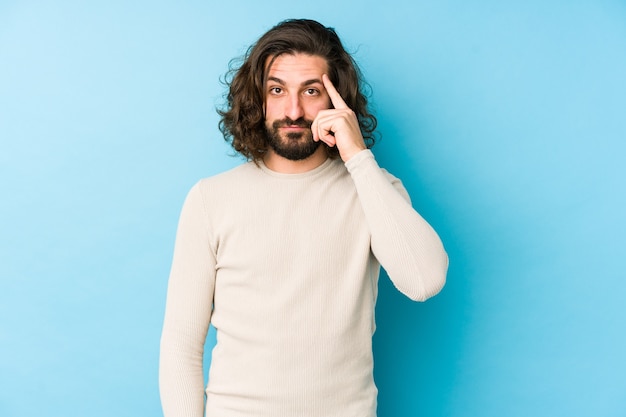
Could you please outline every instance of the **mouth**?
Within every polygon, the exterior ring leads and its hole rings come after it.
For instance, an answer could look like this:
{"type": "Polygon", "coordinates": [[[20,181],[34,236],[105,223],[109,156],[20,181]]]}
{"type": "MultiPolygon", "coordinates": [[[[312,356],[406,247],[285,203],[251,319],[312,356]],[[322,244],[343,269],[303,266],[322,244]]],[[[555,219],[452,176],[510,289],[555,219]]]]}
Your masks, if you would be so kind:
{"type": "Polygon", "coordinates": [[[313,121],[310,121],[303,118],[300,118],[296,120],[293,120],[289,118],[287,118],[280,120],[275,120],[273,123],[273,128],[276,129],[278,128],[283,129],[292,129],[296,130],[301,129],[310,129],[313,121]]]}
{"type": "Polygon", "coordinates": [[[280,136],[286,139],[299,141],[304,138],[308,138],[312,136],[311,128],[312,122],[303,118],[296,120],[292,120],[288,118],[280,120],[275,120],[272,124],[271,129],[280,136]]]}

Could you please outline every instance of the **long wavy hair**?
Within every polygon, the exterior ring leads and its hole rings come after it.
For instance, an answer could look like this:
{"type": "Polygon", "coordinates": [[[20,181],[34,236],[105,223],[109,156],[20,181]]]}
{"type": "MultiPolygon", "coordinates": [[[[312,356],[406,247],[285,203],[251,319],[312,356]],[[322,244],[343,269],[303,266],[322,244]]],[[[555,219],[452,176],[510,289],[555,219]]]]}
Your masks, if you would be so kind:
{"type": "MultiPolygon", "coordinates": [[[[238,60],[231,61],[228,71],[223,81],[228,89],[224,108],[217,110],[220,117],[219,128],[225,139],[235,149],[249,160],[260,161],[269,147],[265,122],[264,108],[266,73],[266,63],[280,55],[300,53],[324,57],[328,65],[328,76],[346,103],[356,114],[366,146],[370,148],[376,142],[375,131],[378,122],[368,109],[368,99],[363,90],[370,88],[365,82],[358,66],[352,57],[344,48],[338,36],[333,28],[328,28],[315,21],[306,19],[291,19],[280,22],[266,33],[238,60]]],[[[329,156],[335,159],[339,154],[337,147],[327,148],[329,156]]]]}

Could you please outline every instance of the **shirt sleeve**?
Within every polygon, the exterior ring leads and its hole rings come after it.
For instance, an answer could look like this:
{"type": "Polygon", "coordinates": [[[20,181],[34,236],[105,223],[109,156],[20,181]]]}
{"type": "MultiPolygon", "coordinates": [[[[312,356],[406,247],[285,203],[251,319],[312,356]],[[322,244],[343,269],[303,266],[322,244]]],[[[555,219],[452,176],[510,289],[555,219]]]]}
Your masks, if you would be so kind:
{"type": "Polygon", "coordinates": [[[448,258],[440,238],[431,226],[413,209],[408,194],[400,181],[380,168],[370,150],[364,150],[352,157],[346,164],[354,182],[371,234],[371,248],[374,255],[388,274],[396,288],[411,299],[417,301],[423,301],[438,293],[445,284],[448,262],[448,258]]]}
{"type": "Polygon", "coordinates": [[[161,401],[165,417],[202,417],[204,413],[204,393],[203,360],[204,346],[211,317],[215,279],[215,255],[211,249],[206,217],[206,211],[199,183],[190,190],[185,202],[180,217],[177,232],[172,265],[168,285],[165,313],[160,349],[159,382],[161,401]]]}

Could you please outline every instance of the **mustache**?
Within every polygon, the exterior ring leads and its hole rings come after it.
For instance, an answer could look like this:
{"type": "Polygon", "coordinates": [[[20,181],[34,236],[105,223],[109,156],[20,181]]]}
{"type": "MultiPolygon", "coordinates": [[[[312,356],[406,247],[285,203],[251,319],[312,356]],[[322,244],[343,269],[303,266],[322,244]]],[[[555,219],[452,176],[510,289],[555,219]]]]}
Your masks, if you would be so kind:
{"type": "Polygon", "coordinates": [[[273,129],[277,129],[281,127],[290,126],[295,126],[310,129],[313,121],[302,118],[303,117],[293,120],[287,117],[279,120],[275,120],[272,124],[273,129]]]}

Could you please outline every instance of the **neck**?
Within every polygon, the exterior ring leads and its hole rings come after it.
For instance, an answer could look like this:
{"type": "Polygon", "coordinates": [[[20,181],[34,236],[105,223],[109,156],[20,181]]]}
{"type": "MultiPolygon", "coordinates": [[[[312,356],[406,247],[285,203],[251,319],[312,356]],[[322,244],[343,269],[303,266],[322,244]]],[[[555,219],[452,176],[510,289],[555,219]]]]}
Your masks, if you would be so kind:
{"type": "Polygon", "coordinates": [[[306,159],[295,161],[287,159],[277,154],[272,150],[270,149],[264,157],[263,162],[267,168],[278,173],[291,174],[295,174],[307,172],[316,168],[325,162],[328,157],[326,151],[323,146],[319,146],[317,150],[310,156],[306,159]]]}

